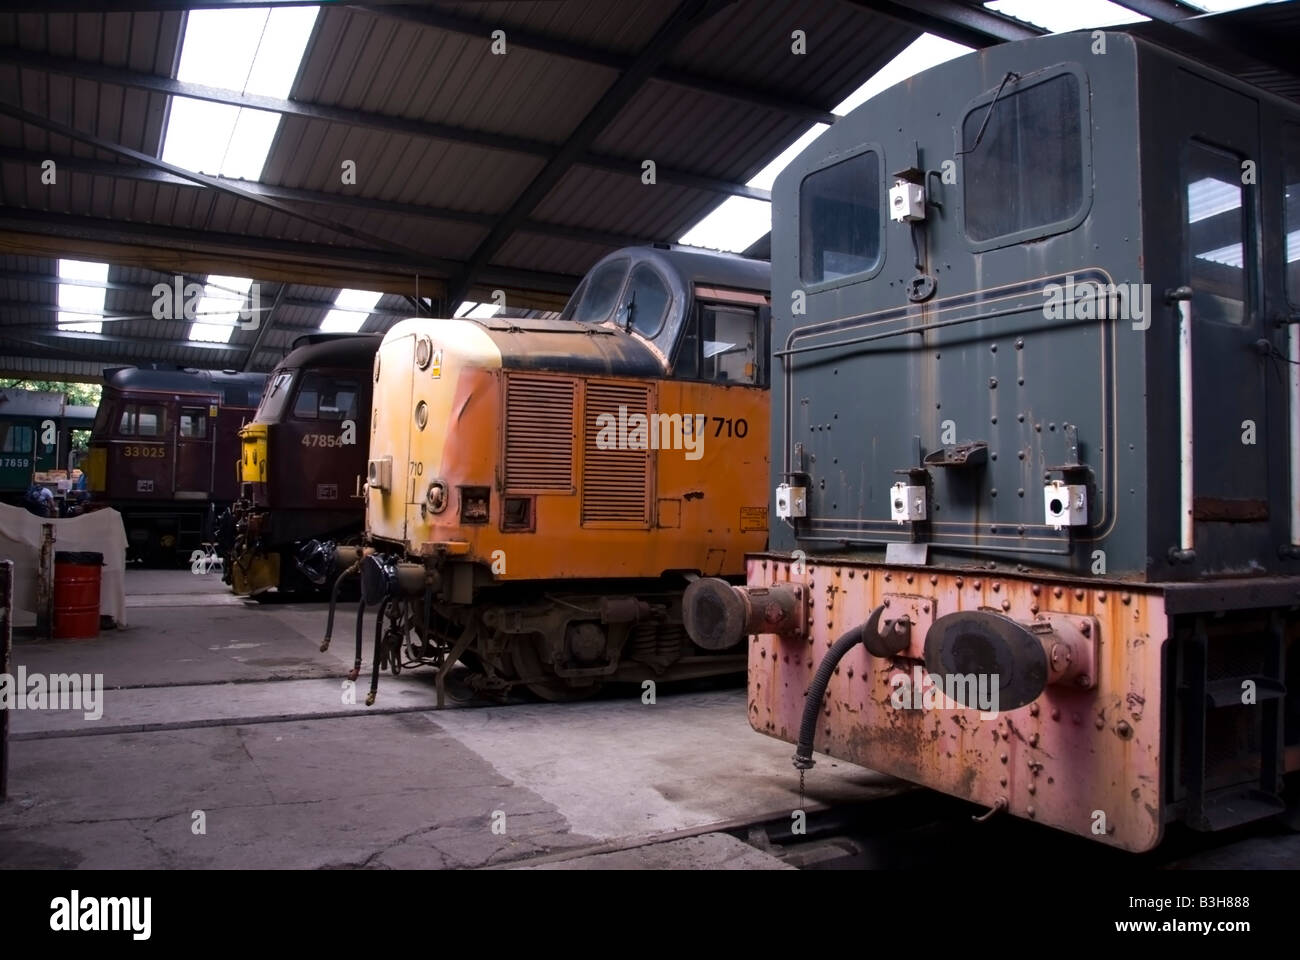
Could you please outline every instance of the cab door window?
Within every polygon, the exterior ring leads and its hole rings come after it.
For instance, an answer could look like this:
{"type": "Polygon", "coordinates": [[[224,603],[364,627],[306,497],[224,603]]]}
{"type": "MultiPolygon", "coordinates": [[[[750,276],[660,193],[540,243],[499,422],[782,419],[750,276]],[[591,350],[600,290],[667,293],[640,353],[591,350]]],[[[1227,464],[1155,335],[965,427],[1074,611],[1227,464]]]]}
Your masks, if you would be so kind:
{"type": "Polygon", "coordinates": [[[206,438],[207,416],[207,411],[201,408],[182,408],[180,418],[180,437],[187,439],[202,439],[206,438]]]}
{"type": "Polygon", "coordinates": [[[760,349],[758,311],[754,308],[732,305],[702,303],[698,305],[694,316],[686,327],[680,347],[675,372],[678,377],[734,384],[754,385],[763,383],[762,353],[760,349]]]}
{"type": "Polygon", "coordinates": [[[1188,155],[1186,225],[1190,261],[1188,274],[1193,293],[1193,313],[1198,322],[1209,321],[1240,326],[1247,322],[1247,280],[1245,270],[1246,211],[1240,179],[1240,161],[1233,155],[1193,141],[1188,155]]]}

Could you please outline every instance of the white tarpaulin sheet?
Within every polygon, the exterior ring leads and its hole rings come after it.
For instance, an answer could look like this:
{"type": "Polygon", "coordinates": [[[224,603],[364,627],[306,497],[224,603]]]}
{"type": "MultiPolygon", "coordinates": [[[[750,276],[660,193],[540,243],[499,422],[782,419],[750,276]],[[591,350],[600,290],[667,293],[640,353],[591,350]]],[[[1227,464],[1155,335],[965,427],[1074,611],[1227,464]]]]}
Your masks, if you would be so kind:
{"type": "Polygon", "coordinates": [[[44,523],[54,523],[55,551],[89,551],[104,554],[101,589],[101,615],[111,616],[120,626],[125,626],[125,562],[127,541],[121,515],[113,509],[102,509],[81,516],[62,519],[38,517],[23,508],[0,504],[0,559],[14,560],[14,626],[34,625],[37,600],[37,579],[44,523]]]}

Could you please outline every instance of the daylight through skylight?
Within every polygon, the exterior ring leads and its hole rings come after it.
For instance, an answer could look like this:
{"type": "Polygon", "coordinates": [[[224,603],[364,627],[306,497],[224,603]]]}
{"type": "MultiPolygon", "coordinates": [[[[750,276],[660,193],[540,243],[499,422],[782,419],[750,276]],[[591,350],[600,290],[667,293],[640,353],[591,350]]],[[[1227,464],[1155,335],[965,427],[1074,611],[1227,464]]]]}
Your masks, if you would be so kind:
{"type": "Polygon", "coordinates": [[[479,319],[491,317],[497,314],[501,308],[497,303],[484,303],[465,301],[459,305],[454,313],[454,318],[462,318],[466,317],[479,319]]]}
{"type": "Polygon", "coordinates": [[[1045,3],[1040,0],[993,0],[984,4],[989,9],[1056,33],[1084,29],[1099,28],[1145,21],[1150,18],[1107,0],[1071,0],[1067,3],[1045,3]]]}
{"type": "Polygon", "coordinates": [[[212,275],[207,278],[202,296],[195,309],[196,320],[190,325],[189,340],[208,342],[228,343],[235,329],[242,324],[250,323],[252,318],[246,314],[242,319],[239,313],[249,307],[248,296],[253,281],[249,278],[212,275]]]}
{"type": "Polygon", "coordinates": [[[61,280],[81,282],[60,283],[58,290],[58,308],[57,323],[60,330],[78,332],[101,333],[103,325],[103,314],[109,265],[104,263],[62,259],[58,261],[58,274],[61,280]]]}
{"type": "MultiPolygon", "coordinates": [[[[189,11],[177,80],[278,98],[287,98],[320,9],[313,6],[189,11]]],[[[280,122],[279,114],[173,96],[161,159],[196,172],[258,181],[280,122]]]]}
{"type": "Polygon", "coordinates": [[[321,332],[355,333],[361,328],[383,294],[379,292],[351,289],[342,289],[335,299],[335,308],[330,310],[323,319],[320,328],[321,332]]]}

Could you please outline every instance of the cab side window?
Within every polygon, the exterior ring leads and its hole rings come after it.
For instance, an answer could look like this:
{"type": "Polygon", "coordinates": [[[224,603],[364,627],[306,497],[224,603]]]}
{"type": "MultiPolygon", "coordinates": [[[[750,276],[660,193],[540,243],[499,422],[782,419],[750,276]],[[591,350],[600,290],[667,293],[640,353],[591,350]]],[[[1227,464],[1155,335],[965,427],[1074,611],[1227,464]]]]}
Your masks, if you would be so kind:
{"type": "Polygon", "coordinates": [[[755,308],[729,304],[700,303],[685,328],[674,370],[676,377],[734,384],[756,385],[765,382],[761,363],[764,352],[761,342],[758,312],[755,308]]]}
{"type": "Polygon", "coordinates": [[[124,406],[118,427],[118,434],[124,436],[154,437],[163,435],[165,423],[163,407],[158,405],[130,403],[124,406]]]}
{"type": "Polygon", "coordinates": [[[17,453],[32,454],[35,435],[32,426],[14,423],[8,424],[0,424],[0,437],[3,441],[0,445],[0,451],[7,453],[17,453]]]}
{"type": "Polygon", "coordinates": [[[312,371],[305,374],[299,387],[293,413],[294,420],[334,420],[355,419],[357,415],[357,401],[360,390],[359,382],[352,378],[341,378],[312,371]]]}

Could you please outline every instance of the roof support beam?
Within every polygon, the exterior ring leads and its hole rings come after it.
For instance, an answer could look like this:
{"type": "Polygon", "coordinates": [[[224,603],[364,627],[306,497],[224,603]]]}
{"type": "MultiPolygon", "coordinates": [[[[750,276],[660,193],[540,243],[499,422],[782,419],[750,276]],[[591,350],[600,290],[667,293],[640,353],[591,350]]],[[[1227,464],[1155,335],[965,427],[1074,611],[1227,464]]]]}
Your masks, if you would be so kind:
{"type": "MultiPolygon", "coordinates": [[[[155,284],[120,281],[100,281],[66,279],[55,275],[6,270],[0,270],[0,279],[54,285],[71,285],[101,288],[108,290],[132,293],[152,297],[155,284]]],[[[283,306],[327,312],[337,306],[333,301],[322,301],[291,297],[284,297],[282,301],[283,306]]],[[[190,276],[183,274],[168,274],[157,270],[159,281],[172,286],[176,276],[180,276],[182,288],[191,282],[203,285],[204,281],[201,276],[190,276]]],[[[371,315],[384,317],[403,318],[410,316],[410,311],[375,309],[370,311],[371,315]]],[[[47,304],[24,303],[30,307],[46,307],[56,310],[61,308],[47,304]]],[[[130,319],[134,317],[123,315],[118,319],[130,319]]],[[[113,315],[106,314],[107,319],[114,319],[113,315]]]]}
{"type": "MultiPolygon", "coordinates": [[[[467,223],[488,228],[497,220],[492,214],[407,204],[379,199],[329,193],[213,176],[217,180],[269,198],[334,208],[395,215],[425,220],[467,223]]],[[[38,169],[44,161],[53,160],[57,171],[69,170],[78,173],[193,188],[200,188],[192,182],[164,171],[148,167],[102,161],[81,157],[0,148],[0,163],[10,162],[38,169]]],[[[577,240],[614,247],[653,243],[664,238],[648,238],[597,230],[591,230],[527,219],[518,229],[522,232],[577,240]]]]}
{"type": "MultiPolygon", "coordinates": [[[[188,97],[205,101],[348,125],[531,155],[549,159],[557,152],[557,146],[545,142],[444,124],[310,103],[249,94],[180,81],[167,77],[115,68],[73,59],[53,57],[12,47],[0,47],[0,63],[168,95],[188,97]]],[[[703,174],[660,166],[657,171],[659,181],[721,194],[770,199],[770,192],[703,174]]],[[[578,160],[579,164],[639,178],[642,173],[641,160],[607,156],[585,151],[578,160]]]]}
{"type": "Polygon", "coordinates": [[[264,207],[288,217],[306,222],[346,237],[400,253],[423,257],[421,251],[376,235],[341,224],[334,219],[309,213],[284,204],[278,200],[260,195],[230,181],[190,171],[102,137],[82,131],[63,123],[31,112],[0,99],[0,113],[53,133],[79,141],[151,168],[165,172],[218,192],[264,207]]]}
{"type": "MultiPolygon", "coordinates": [[[[661,64],[648,79],[691,90],[703,92],[766,109],[778,111],[816,123],[834,124],[840,117],[826,108],[792,99],[774,90],[761,90],[723,81],[661,64]]],[[[560,37],[536,33],[516,26],[505,27],[509,45],[599,66],[622,72],[633,66],[634,58],[612,51],[591,47],[560,37]]],[[[498,24],[455,15],[435,7],[392,5],[376,7],[369,3],[352,7],[372,14],[394,18],[431,27],[441,31],[479,38],[486,44],[490,42],[490,33],[498,24]]]]}
{"type": "MultiPolygon", "coordinates": [[[[194,9],[235,9],[277,7],[312,6],[320,5],[321,0],[113,0],[112,9],[116,11],[149,12],[184,11],[194,9]]],[[[6,3],[6,8],[13,12],[66,12],[75,13],[86,12],[103,13],[106,6],[104,0],[13,0],[6,3]]],[[[408,4],[413,0],[367,0],[371,5],[408,4]]],[[[500,0],[457,0],[461,3],[472,2],[492,3],[500,0]]]]}
{"type": "MultiPolygon", "coordinates": [[[[60,345],[49,340],[77,342],[87,344],[136,345],[146,344],[161,345],[204,353],[220,352],[233,353],[244,351],[244,347],[237,344],[227,344],[199,341],[168,342],[152,338],[65,330],[21,331],[43,339],[31,339],[15,336],[10,332],[13,328],[0,326],[0,340],[59,350],[60,345]]],[[[77,359],[87,359],[82,352],[77,359]]]]}
{"type": "Polygon", "coordinates": [[[1001,43],[1028,39],[1048,32],[979,5],[969,5],[958,0],[859,0],[848,0],[853,4],[905,24],[916,27],[948,40],[978,49],[1001,43]]]}
{"type": "Polygon", "coordinates": [[[1257,32],[1248,33],[1223,22],[1215,22],[1217,18],[1178,0],[1115,0],[1119,5],[1156,21],[1187,32],[1210,44],[1231,49],[1288,76],[1300,75],[1293,51],[1284,48],[1267,36],[1257,32]]]}
{"type": "Polygon", "coordinates": [[[471,285],[520,224],[551,191],[606,127],[641,88],[645,81],[683,39],[700,24],[715,14],[728,0],[685,0],[672,13],[630,65],[605,92],[543,169],[524,190],[476,249],[462,271],[448,283],[448,303],[456,304],[465,299],[471,285]]]}
{"type": "MultiPolygon", "coordinates": [[[[653,80],[722,97],[803,118],[811,122],[834,123],[839,117],[825,108],[790,98],[775,90],[756,89],[663,65],[653,76],[653,80]]],[[[492,24],[444,12],[434,7],[411,5],[411,0],[368,0],[365,4],[353,5],[353,9],[430,26],[443,31],[489,39],[492,24]]],[[[511,45],[622,71],[631,63],[631,58],[616,52],[591,47],[562,38],[510,27],[508,33],[511,45]]],[[[116,10],[149,11],[314,5],[318,0],[162,0],[121,0],[113,5],[116,10]]],[[[99,12],[104,5],[93,0],[44,0],[44,3],[16,4],[19,9],[28,5],[32,11],[99,12]]]]}
{"type": "Polygon", "coordinates": [[[259,327],[253,343],[249,347],[242,368],[245,372],[249,371],[268,333],[275,325],[276,315],[284,300],[289,284],[281,284],[270,307],[260,321],[259,327]]]}
{"type": "MultiPolygon", "coordinates": [[[[0,252],[51,257],[80,256],[125,265],[195,274],[218,273],[336,288],[346,286],[398,294],[441,295],[444,291],[442,278],[424,273],[425,267],[399,255],[368,248],[336,246],[94,218],[0,206],[0,252]]],[[[473,294],[489,300],[491,289],[505,288],[513,305],[545,310],[559,309],[580,280],[578,276],[491,266],[482,272],[482,285],[473,294]]]]}

